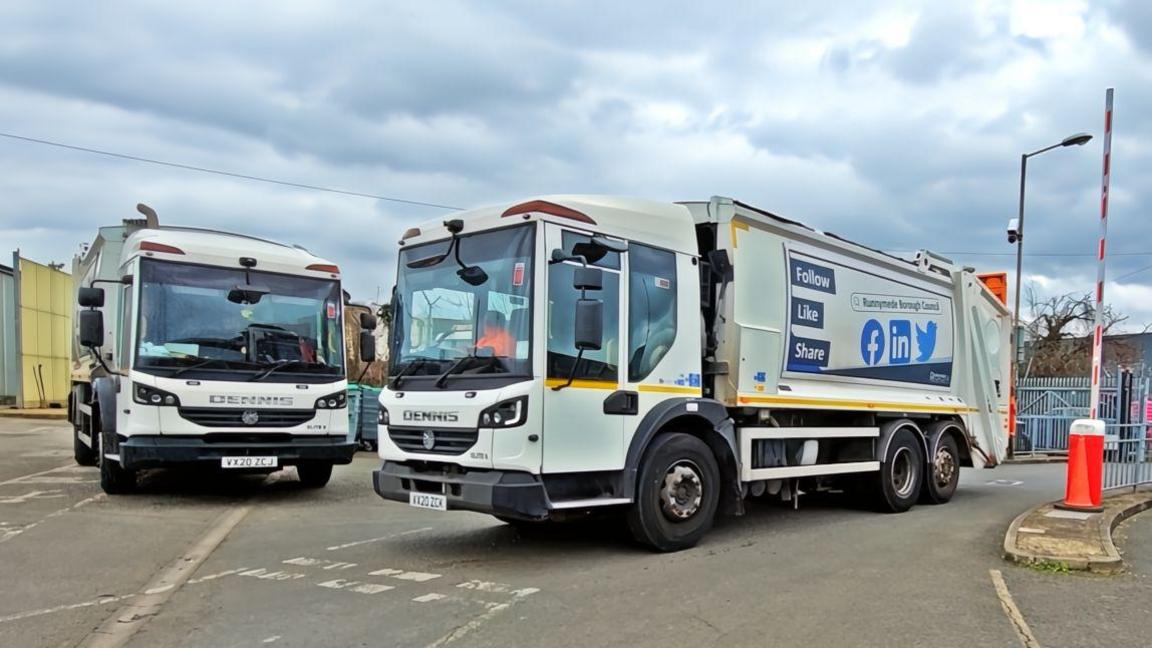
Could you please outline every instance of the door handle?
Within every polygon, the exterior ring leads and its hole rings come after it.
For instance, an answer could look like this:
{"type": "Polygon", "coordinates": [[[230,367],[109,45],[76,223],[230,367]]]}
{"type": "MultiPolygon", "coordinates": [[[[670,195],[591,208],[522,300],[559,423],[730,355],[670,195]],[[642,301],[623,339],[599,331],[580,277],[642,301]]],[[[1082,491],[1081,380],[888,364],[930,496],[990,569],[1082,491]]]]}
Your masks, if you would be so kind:
{"type": "Polygon", "coordinates": [[[639,403],[638,392],[626,390],[618,390],[607,396],[603,403],[603,413],[607,415],[635,415],[638,413],[639,403]]]}

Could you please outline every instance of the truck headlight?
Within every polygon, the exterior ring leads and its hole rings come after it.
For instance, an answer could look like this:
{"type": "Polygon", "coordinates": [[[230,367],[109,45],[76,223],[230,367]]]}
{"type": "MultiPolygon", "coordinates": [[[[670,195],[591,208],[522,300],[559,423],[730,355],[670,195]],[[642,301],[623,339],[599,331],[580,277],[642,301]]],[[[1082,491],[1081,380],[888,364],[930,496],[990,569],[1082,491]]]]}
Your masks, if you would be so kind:
{"type": "Polygon", "coordinates": [[[390,425],[390,417],[388,411],[384,407],[380,407],[378,411],[377,421],[378,425],[390,425]]]}
{"type": "Polygon", "coordinates": [[[526,421],[528,402],[528,396],[523,396],[507,400],[485,409],[480,416],[480,427],[510,428],[522,425],[526,421]]]}
{"type": "Polygon", "coordinates": [[[174,394],[163,390],[137,383],[133,383],[133,399],[135,403],[153,406],[180,406],[179,398],[174,394]]]}
{"type": "Polygon", "coordinates": [[[347,405],[347,394],[344,390],[329,395],[318,398],[315,405],[316,409],[334,409],[345,408],[347,405]]]}

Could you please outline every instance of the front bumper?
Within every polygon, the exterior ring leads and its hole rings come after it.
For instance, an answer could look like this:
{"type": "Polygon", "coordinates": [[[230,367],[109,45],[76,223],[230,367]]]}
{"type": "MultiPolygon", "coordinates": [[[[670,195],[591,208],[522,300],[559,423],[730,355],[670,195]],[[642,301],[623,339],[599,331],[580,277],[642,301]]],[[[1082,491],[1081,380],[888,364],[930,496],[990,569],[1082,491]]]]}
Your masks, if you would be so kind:
{"type": "Polygon", "coordinates": [[[446,496],[448,508],[473,511],[526,520],[543,520],[549,517],[549,501],[541,478],[526,472],[474,469],[463,472],[448,472],[417,469],[407,465],[385,461],[380,469],[373,471],[374,490],[385,499],[408,503],[410,492],[442,494],[446,496]]]}
{"type": "Polygon", "coordinates": [[[328,462],[336,464],[350,464],[358,445],[344,436],[316,436],[293,439],[261,442],[247,441],[232,441],[210,442],[194,437],[132,436],[121,440],[119,446],[120,464],[127,469],[154,468],[177,464],[212,463],[219,465],[221,457],[230,456],[277,456],[281,466],[313,462],[328,462]]]}

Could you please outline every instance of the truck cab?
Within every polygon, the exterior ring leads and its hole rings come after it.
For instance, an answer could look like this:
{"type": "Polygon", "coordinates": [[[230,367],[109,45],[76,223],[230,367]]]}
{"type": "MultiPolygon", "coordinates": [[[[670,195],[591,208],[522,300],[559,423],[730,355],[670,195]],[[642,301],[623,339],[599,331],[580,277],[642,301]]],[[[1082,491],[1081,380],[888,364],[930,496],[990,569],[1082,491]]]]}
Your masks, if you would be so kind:
{"type": "Polygon", "coordinates": [[[334,464],[350,463],[355,447],[348,434],[342,294],[338,267],[301,248],[225,232],[170,227],[130,220],[124,226],[103,228],[94,244],[77,258],[78,306],[71,412],[78,463],[100,465],[103,489],[111,493],[132,491],[139,470],[191,464],[240,471],[266,472],[295,465],[302,482],[311,487],[327,483],[334,464]]]}

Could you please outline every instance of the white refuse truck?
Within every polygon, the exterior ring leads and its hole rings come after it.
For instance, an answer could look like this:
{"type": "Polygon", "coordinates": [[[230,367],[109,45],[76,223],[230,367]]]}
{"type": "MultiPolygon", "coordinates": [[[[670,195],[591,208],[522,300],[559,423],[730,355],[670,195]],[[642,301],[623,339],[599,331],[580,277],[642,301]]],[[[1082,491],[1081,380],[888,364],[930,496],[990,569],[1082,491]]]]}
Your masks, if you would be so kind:
{"type": "MultiPolygon", "coordinates": [[[[180,227],[161,227],[152,209],[140,206],[146,218],[125,220],[122,225],[105,227],[74,261],[78,305],[69,414],[74,430],[75,460],[82,465],[99,465],[101,485],[108,494],[134,490],[139,469],[197,464],[236,471],[269,472],[292,464],[306,487],[325,486],[335,464],[349,464],[356,446],[348,434],[342,296],[338,266],[297,247],[232,233],[180,227]]],[[[361,323],[374,328],[372,317],[361,323]]]]}
{"type": "Polygon", "coordinates": [[[727,198],[674,204],[606,197],[556,196],[465,212],[405,232],[392,304],[390,382],[380,396],[379,470],[374,472],[374,488],[383,498],[437,510],[462,509],[489,513],[512,524],[527,525],[613,510],[623,513],[635,538],[662,551],[692,547],[709,529],[717,512],[741,514],[746,497],[773,496],[795,501],[800,493],[830,487],[867,495],[883,511],[902,512],[919,502],[942,504],[954,495],[961,467],[993,467],[1006,455],[1010,360],[1008,310],[971,271],[926,251],[909,262],[727,198]]]}

